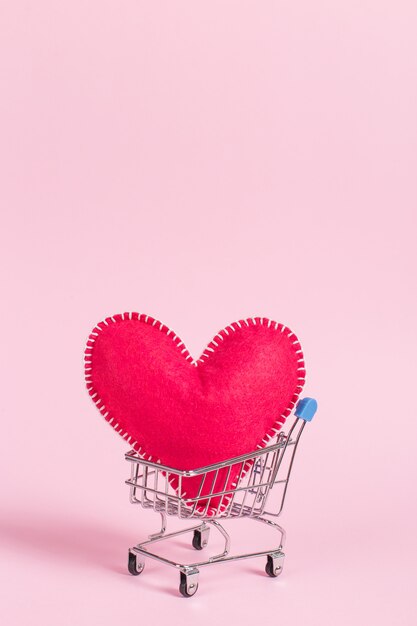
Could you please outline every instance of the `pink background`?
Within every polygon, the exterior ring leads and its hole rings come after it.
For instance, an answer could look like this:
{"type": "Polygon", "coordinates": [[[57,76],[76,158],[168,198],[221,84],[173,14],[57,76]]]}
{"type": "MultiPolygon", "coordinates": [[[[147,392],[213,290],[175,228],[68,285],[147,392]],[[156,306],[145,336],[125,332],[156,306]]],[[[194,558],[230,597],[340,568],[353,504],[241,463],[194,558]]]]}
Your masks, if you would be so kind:
{"type": "MultiPolygon", "coordinates": [[[[180,624],[224,622],[326,625],[416,624],[416,415],[414,391],[416,328],[417,4],[412,1],[351,0],[235,1],[4,1],[0,2],[0,169],[2,309],[1,386],[0,616],[5,624],[76,625],[167,621],[180,624]],[[304,435],[282,521],[288,532],[286,568],[280,580],[270,580],[263,573],[263,559],[202,570],[198,596],[185,602],[177,595],[177,573],[150,561],[140,579],[126,574],[126,549],[154,530],[158,518],[129,505],[124,443],[103,423],[84,390],[82,366],[83,345],[92,326],[104,316],[129,309],[150,313],[176,330],[196,357],[216,331],[237,318],[258,314],[284,321],[299,335],[307,358],[307,393],[319,399],[319,413],[304,435]]],[[[267,541],[264,529],[236,522],[231,529],[240,546],[267,541]]]]}

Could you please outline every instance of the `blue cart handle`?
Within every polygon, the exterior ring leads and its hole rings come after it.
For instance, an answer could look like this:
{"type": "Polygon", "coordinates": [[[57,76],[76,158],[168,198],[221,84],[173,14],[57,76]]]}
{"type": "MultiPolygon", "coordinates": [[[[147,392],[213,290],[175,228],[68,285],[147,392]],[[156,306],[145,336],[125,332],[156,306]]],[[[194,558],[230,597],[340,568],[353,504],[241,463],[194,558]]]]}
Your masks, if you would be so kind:
{"type": "Polygon", "coordinates": [[[302,399],[298,402],[296,406],[295,415],[306,422],[311,422],[317,410],[318,405],[316,399],[306,397],[302,399]]]}

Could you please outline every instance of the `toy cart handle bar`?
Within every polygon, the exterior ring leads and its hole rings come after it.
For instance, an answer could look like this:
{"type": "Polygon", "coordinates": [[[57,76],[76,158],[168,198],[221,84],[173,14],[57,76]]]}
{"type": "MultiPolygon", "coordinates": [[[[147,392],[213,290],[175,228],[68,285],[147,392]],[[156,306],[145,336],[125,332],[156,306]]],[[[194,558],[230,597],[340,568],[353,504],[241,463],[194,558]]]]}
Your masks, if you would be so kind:
{"type": "Polygon", "coordinates": [[[306,422],[311,422],[317,410],[317,401],[312,398],[307,397],[300,400],[297,404],[295,412],[295,415],[306,422]]]}

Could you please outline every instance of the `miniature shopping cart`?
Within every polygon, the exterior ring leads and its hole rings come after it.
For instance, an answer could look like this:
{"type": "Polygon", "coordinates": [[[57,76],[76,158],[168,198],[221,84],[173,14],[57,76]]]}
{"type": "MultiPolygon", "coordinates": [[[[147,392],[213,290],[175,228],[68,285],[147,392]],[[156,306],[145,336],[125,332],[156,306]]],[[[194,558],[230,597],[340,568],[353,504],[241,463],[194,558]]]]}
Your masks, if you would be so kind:
{"type": "Polygon", "coordinates": [[[128,570],[133,575],[140,575],[144,569],[144,557],[154,559],[180,571],[180,593],[186,597],[194,596],[198,588],[199,569],[208,565],[258,557],[267,557],[265,570],[269,577],[276,577],[282,574],[284,559],[285,530],[271,519],[280,516],[283,507],[296,450],[306,422],[312,420],[317,409],[317,402],[311,398],[305,398],[297,403],[294,422],[287,433],[280,431],[274,444],[262,449],[198,469],[183,471],[142,459],[134,450],[126,454],[126,459],[131,465],[131,476],[126,482],[130,487],[130,501],[161,514],[161,529],[147,540],[129,549],[128,558],[128,570]],[[230,556],[231,539],[228,533],[217,519],[249,518],[267,525],[280,534],[279,544],[267,550],[230,556]],[[149,551],[150,545],[187,533],[193,533],[192,546],[198,551],[207,547],[211,528],[217,529],[224,538],[224,549],[221,553],[191,564],[179,563],[149,551]],[[198,519],[198,524],[166,535],[167,519],[169,515],[184,519],[198,519]],[[195,497],[183,496],[181,485],[191,477],[199,485],[195,497]],[[229,477],[236,467],[240,468],[236,486],[231,487],[229,477]],[[271,491],[276,497],[274,506],[270,511],[265,508],[271,491]],[[215,501],[215,507],[209,505],[215,501]]]}

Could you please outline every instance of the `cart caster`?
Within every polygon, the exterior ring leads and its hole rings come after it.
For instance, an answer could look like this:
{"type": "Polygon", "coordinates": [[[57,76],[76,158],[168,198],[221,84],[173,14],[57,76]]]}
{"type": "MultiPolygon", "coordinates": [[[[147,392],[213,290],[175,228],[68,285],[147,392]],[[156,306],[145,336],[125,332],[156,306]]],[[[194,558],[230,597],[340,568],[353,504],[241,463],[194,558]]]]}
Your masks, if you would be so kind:
{"type": "Polygon", "coordinates": [[[138,562],[137,559],[137,555],[133,552],[129,551],[128,558],[128,570],[130,574],[136,576],[143,572],[144,567],[144,563],[142,562],[138,562]]]}
{"type": "Polygon", "coordinates": [[[267,556],[267,562],[265,568],[266,574],[271,577],[278,577],[282,573],[284,562],[285,555],[282,553],[276,553],[267,556]]]}
{"type": "Polygon", "coordinates": [[[197,550],[201,550],[207,546],[209,537],[210,528],[206,527],[201,530],[199,529],[194,530],[192,542],[193,547],[197,550]]]}
{"type": "Polygon", "coordinates": [[[197,593],[198,587],[198,570],[193,570],[187,573],[180,572],[180,583],[179,590],[182,596],[187,597],[191,597],[197,593]]]}

